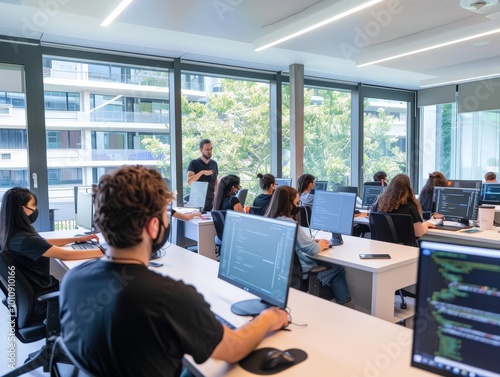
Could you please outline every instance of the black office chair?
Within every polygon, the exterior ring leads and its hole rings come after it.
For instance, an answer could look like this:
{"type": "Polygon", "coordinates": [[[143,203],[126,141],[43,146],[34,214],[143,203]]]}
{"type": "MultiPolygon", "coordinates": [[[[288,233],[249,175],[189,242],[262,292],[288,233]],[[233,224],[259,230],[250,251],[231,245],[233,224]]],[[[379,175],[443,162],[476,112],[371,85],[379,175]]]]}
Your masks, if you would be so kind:
{"type": "Polygon", "coordinates": [[[222,240],[224,225],[225,218],[226,214],[226,210],[212,210],[211,215],[216,232],[215,240],[215,252],[217,259],[220,255],[220,248],[222,244],[222,240]]]}
{"type": "Polygon", "coordinates": [[[412,217],[408,214],[387,213],[371,212],[369,215],[369,220],[371,236],[372,239],[382,241],[401,244],[409,246],[417,246],[412,217]]]}
{"type": "Polygon", "coordinates": [[[312,211],[312,207],[308,206],[301,206],[300,209],[300,224],[301,226],[309,228],[310,227],[310,223],[312,211]]]}
{"type": "Polygon", "coordinates": [[[48,306],[47,317],[45,320],[40,320],[36,321],[31,319],[35,301],[35,295],[31,286],[19,268],[12,269],[15,265],[9,256],[4,252],[0,252],[0,287],[3,294],[2,302],[7,308],[14,321],[13,320],[15,334],[18,340],[23,343],[31,343],[45,338],[46,342],[40,350],[29,355],[24,364],[4,375],[1,377],[9,377],[20,376],[43,366],[43,372],[48,372],[49,368],[49,361],[54,341],[60,331],[59,310],[58,300],[59,292],[54,292],[43,295],[38,298],[39,301],[46,301],[48,306]],[[14,288],[15,296],[12,296],[12,288],[14,288]],[[9,287],[11,291],[11,295],[9,297],[9,287]]]}
{"type": "Polygon", "coordinates": [[[246,198],[248,193],[248,189],[240,189],[236,194],[236,196],[243,207],[245,204],[246,198]]]}
{"type": "Polygon", "coordinates": [[[74,357],[68,349],[62,337],[58,336],[54,343],[50,360],[49,369],[51,377],[65,377],[69,376],[74,377],[93,377],[95,376],[83,368],[74,357]]]}
{"type": "MultiPolygon", "coordinates": [[[[371,236],[371,239],[381,241],[411,246],[417,246],[412,217],[408,214],[371,212],[369,215],[369,220],[371,236]]],[[[411,294],[401,289],[398,292],[401,297],[400,309],[406,309],[407,305],[404,299],[405,294],[410,295],[411,294]]]]}
{"type": "Polygon", "coordinates": [[[260,207],[254,206],[250,206],[249,208],[249,212],[247,213],[258,215],[264,215],[261,210],[263,209],[260,207]]]}
{"type": "Polygon", "coordinates": [[[303,279],[303,272],[299,257],[294,253],[293,259],[293,263],[292,276],[290,287],[306,292],[315,296],[331,300],[333,299],[333,293],[329,286],[323,286],[318,278],[318,274],[323,271],[327,270],[327,267],[319,265],[309,270],[307,279],[303,279]]]}

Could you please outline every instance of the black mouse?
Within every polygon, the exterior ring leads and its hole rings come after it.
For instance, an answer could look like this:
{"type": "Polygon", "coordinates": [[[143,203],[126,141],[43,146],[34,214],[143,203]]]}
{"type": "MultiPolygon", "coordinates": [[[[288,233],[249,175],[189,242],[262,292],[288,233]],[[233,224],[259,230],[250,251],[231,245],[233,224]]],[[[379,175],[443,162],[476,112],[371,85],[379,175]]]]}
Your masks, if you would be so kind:
{"type": "Polygon", "coordinates": [[[293,364],[294,360],[293,356],[289,352],[277,350],[270,350],[267,354],[263,359],[259,367],[263,370],[270,370],[280,367],[278,366],[293,364]]]}

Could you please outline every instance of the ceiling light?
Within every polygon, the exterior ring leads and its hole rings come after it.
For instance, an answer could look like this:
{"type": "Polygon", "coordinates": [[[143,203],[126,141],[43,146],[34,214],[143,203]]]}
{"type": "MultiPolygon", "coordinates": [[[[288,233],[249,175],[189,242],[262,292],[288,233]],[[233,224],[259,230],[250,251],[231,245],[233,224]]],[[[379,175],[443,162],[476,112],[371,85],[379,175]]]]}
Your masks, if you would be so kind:
{"type": "Polygon", "coordinates": [[[384,0],[372,0],[368,1],[354,0],[343,0],[331,6],[297,20],[265,36],[258,39],[254,42],[255,51],[260,51],[296,37],[345,17],[379,3],[384,0]]]}
{"type": "Polygon", "coordinates": [[[470,36],[457,39],[446,42],[441,43],[402,53],[394,55],[384,58],[376,60],[371,61],[357,65],[357,67],[362,67],[400,58],[432,50],[456,44],[475,39],[494,34],[499,33],[500,29],[495,29],[489,31],[477,34],[470,36]]]}
{"type": "Polygon", "coordinates": [[[500,67],[495,70],[490,70],[490,72],[483,72],[474,76],[472,76],[461,78],[450,78],[450,76],[446,79],[434,79],[424,80],[420,82],[420,88],[427,88],[446,85],[451,84],[456,84],[481,80],[494,78],[500,76],[500,67]]]}
{"type": "Polygon", "coordinates": [[[109,26],[120,13],[133,1],[131,0],[122,0],[122,1],[111,13],[100,25],[101,26],[105,27],[109,26]]]}

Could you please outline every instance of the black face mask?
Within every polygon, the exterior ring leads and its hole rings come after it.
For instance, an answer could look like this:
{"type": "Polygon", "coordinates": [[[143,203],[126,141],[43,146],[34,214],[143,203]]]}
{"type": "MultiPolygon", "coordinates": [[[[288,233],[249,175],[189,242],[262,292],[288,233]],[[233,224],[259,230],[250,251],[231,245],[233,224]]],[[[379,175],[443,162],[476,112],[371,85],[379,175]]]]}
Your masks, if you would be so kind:
{"type": "Polygon", "coordinates": [[[157,218],[160,222],[160,232],[157,237],[153,241],[152,247],[151,256],[154,257],[156,256],[158,251],[164,246],[167,241],[168,240],[170,227],[165,228],[165,227],[161,218],[157,218]],[[162,227],[163,229],[163,234],[162,236],[161,229],[162,227]]]}
{"type": "Polygon", "coordinates": [[[39,213],[38,207],[33,210],[34,209],[25,206],[25,208],[27,208],[33,211],[32,214],[28,215],[27,216],[30,222],[33,223],[37,220],[39,213]]]}
{"type": "Polygon", "coordinates": [[[297,215],[300,211],[300,207],[293,205],[292,209],[291,210],[291,215],[293,216],[297,215]]]}

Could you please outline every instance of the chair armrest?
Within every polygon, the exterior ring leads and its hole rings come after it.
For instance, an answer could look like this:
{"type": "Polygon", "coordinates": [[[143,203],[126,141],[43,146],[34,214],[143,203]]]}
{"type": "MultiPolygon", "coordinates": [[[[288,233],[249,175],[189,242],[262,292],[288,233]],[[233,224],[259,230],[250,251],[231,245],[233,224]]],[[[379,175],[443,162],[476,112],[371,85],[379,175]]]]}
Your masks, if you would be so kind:
{"type": "Polygon", "coordinates": [[[37,298],[37,300],[41,302],[46,301],[51,301],[58,300],[60,293],[59,291],[53,291],[55,292],[50,292],[42,295],[37,298]]]}
{"type": "Polygon", "coordinates": [[[309,275],[317,275],[319,273],[328,269],[327,267],[322,265],[318,265],[310,269],[308,272],[309,275]]]}

